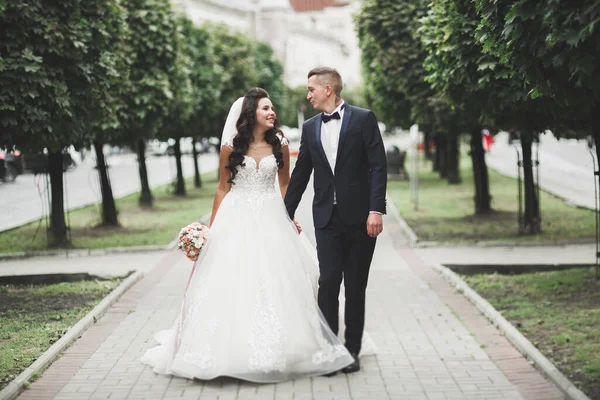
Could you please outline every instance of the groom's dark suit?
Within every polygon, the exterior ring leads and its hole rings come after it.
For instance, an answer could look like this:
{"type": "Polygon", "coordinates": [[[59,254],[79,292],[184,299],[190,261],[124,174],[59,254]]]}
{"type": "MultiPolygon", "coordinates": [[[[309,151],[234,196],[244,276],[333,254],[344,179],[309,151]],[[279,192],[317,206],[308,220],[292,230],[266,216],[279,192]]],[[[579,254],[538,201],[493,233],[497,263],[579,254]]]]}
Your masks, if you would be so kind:
{"type": "Polygon", "coordinates": [[[346,302],[345,306],[346,346],[351,353],[359,354],[364,327],[365,297],[368,275],[376,240],[368,236],[366,224],[370,212],[385,214],[386,210],[385,200],[387,177],[385,151],[375,115],[372,111],[352,106],[345,103],[334,170],[327,158],[322,142],[323,113],[306,121],[303,126],[299,154],[285,198],[286,208],[292,220],[314,168],[314,186],[313,215],[320,271],[318,301],[320,307],[334,333],[338,332],[339,291],[342,278],[344,279],[346,302]]]}

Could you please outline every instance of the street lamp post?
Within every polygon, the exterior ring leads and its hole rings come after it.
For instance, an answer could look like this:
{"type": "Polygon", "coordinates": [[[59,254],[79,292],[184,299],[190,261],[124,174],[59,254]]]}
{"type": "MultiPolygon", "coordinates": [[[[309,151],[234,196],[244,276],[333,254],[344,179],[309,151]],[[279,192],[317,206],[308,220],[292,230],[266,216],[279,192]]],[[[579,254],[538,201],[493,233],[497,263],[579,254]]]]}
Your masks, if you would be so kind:
{"type": "Polygon", "coordinates": [[[416,211],[419,209],[418,204],[418,195],[419,183],[418,179],[419,153],[419,132],[418,125],[414,124],[410,129],[410,134],[412,151],[411,164],[411,171],[413,171],[409,174],[410,192],[410,198],[414,206],[414,210],[416,211]]]}

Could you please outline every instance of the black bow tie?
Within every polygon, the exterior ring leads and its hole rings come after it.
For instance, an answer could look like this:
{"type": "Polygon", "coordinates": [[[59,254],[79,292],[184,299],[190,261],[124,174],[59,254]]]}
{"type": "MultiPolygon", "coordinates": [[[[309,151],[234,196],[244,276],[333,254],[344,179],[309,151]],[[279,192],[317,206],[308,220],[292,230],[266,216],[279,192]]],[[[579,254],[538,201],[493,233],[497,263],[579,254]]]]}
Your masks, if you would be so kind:
{"type": "Polygon", "coordinates": [[[338,120],[341,118],[339,113],[337,111],[332,114],[329,115],[324,113],[322,116],[322,119],[323,123],[326,123],[333,119],[337,119],[338,120]]]}

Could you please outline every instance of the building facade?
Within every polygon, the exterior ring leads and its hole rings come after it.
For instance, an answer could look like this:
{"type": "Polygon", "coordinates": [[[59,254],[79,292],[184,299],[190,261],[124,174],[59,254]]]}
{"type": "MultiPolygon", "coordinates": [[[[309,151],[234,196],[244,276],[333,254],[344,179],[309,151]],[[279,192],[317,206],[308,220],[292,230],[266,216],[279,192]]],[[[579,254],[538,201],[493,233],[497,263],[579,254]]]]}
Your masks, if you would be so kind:
{"type": "Polygon", "coordinates": [[[208,21],[226,24],[233,30],[248,34],[257,39],[269,43],[273,48],[276,55],[283,63],[285,73],[284,80],[291,87],[306,85],[306,73],[315,66],[325,65],[337,68],[343,76],[346,86],[353,87],[361,83],[360,66],[360,53],[353,23],[353,15],[358,9],[360,5],[358,1],[331,0],[172,0],[176,8],[186,13],[189,18],[199,25],[208,21]]]}

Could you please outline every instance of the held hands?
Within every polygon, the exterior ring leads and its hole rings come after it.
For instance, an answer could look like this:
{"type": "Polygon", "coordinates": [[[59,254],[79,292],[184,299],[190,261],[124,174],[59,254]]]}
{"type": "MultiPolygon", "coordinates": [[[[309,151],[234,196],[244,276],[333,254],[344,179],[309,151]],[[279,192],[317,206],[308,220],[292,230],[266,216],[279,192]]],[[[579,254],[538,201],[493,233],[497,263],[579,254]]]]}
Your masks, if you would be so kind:
{"type": "Polygon", "coordinates": [[[302,229],[299,223],[294,219],[293,221],[298,232],[299,235],[302,231],[302,229]]]}
{"type": "Polygon", "coordinates": [[[376,238],[383,230],[383,219],[381,214],[375,213],[370,213],[367,222],[367,232],[370,237],[376,238]]]}

